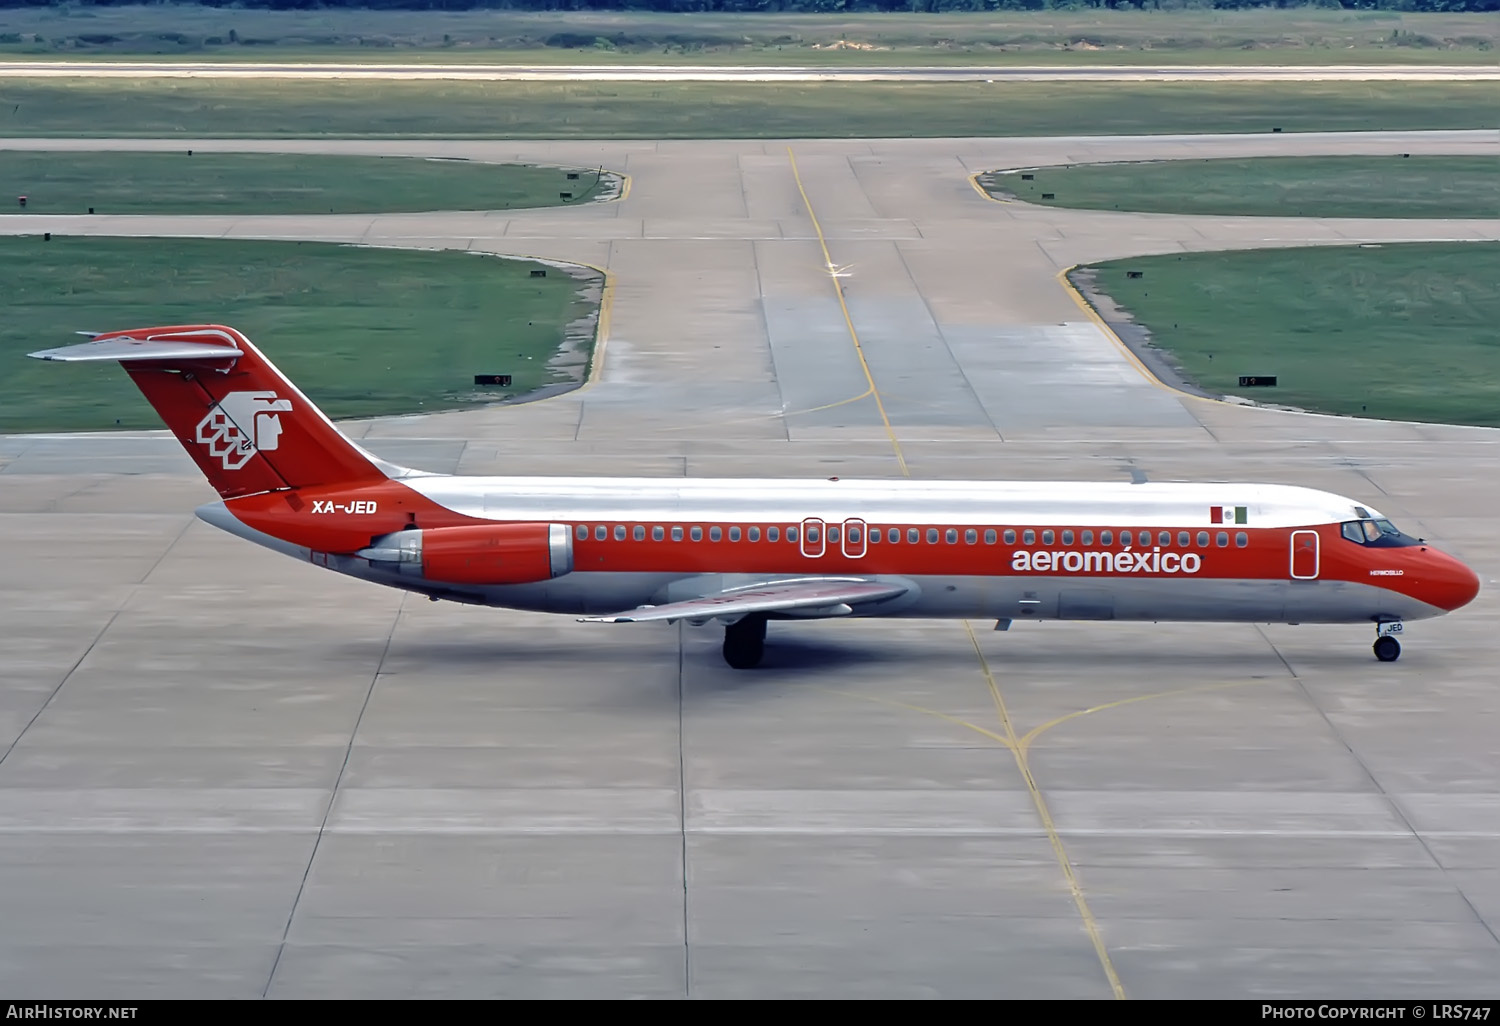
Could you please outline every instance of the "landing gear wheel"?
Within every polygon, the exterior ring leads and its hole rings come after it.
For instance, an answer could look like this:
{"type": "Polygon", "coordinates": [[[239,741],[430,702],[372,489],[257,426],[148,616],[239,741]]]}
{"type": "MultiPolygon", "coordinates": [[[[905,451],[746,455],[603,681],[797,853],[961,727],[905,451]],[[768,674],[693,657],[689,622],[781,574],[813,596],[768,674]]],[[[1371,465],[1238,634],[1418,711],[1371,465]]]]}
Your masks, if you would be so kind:
{"type": "Polygon", "coordinates": [[[1399,657],[1401,650],[1400,644],[1394,637],[1383,636],[1376,639],[1373,646],[1373,650],[1377,659],[1382,662],[1393,662],[1399,657]]]}
{"type": "Polygon", "coordinates": [[[727,627],[722,651],[724,659],[729,666],[736,669],[750,669],[759,665],[763,656],[766,631],[766,619],[762,617],[748,617],[727,627]]]}

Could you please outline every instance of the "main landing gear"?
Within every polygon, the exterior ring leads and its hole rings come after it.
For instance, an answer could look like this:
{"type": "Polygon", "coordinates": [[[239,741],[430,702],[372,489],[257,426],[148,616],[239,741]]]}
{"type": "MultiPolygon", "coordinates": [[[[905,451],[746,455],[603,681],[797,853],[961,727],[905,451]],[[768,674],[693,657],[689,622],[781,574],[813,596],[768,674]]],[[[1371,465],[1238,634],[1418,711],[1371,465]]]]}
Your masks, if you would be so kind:
{"type": "Polygon", "coordinates": [[[736,669],[750,669],[759,665],[763,656],[766,631],[766,616],[748,616],[726,627],[722,652],[727,665],[736,669]]]}
{"type": "Polygon", "coordinates": [[[1393,662],[1400,656],[1401,646],[1395,635],[1402,632],[1403,626],[1400,621],[1383,623],[1377,625],[1377,637],[1373,646],[1373,651],[1377,659],[1382,662],[1393,662]]]}

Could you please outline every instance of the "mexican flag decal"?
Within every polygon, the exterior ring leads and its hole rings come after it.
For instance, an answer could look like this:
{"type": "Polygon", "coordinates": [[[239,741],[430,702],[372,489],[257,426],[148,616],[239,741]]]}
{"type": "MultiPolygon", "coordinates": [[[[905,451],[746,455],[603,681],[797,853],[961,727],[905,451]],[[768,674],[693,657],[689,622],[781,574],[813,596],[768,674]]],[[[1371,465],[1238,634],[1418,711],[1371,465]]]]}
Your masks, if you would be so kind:
{"type": "Polygon", "coordinates": [[[1214,524],[1247,524],[1247,507],[1212,506],[1209,512],[1210,522],[1214,524]]]}

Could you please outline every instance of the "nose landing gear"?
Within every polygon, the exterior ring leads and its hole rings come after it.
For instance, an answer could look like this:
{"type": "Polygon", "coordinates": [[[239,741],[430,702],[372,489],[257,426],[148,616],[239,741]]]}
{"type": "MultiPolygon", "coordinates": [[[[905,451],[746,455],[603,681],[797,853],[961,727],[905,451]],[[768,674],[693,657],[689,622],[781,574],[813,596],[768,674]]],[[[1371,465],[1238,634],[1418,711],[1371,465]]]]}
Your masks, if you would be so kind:
{"type": "Polygon", "coordinates": [[[763,656],[766,631],[766,616],[748,616],[726,627],[722,653],[727,664],[734,669],[749,669],[758,666],[763,656]]]}
{"type": "Polygon", "coordinates": [[[1399,657],[1401,650],[1401,645],[1394,635],[1402,633],[1403,626],[1401,622],[1397,621],[1377,624],[1377,637],[1373,646],[1373,651],[1377,659],[1382,662],[1393,662],[1399,657]]]}

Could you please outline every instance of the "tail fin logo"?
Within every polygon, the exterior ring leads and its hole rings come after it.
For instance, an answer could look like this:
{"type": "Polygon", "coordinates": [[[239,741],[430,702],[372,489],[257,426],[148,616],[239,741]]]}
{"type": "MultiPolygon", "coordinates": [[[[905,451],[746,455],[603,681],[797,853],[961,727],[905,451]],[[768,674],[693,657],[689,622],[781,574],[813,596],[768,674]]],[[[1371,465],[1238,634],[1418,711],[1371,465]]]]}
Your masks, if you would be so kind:
{"type": "Polygon", "coordinates": [[[292,411],[292,401],[279,398],[274,391],[243,391],[226,394],[196,426],[196,440],[208,447],[210,453],[219,459],[226,470],[240,470],[257,452],[277,450],[282,429],[279,413],[292,411]]]}

